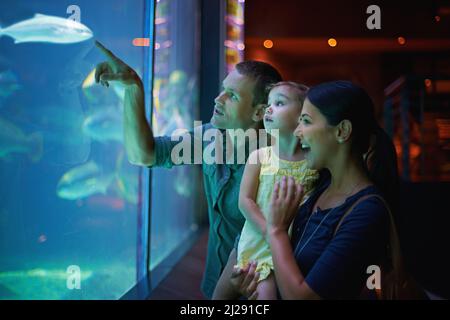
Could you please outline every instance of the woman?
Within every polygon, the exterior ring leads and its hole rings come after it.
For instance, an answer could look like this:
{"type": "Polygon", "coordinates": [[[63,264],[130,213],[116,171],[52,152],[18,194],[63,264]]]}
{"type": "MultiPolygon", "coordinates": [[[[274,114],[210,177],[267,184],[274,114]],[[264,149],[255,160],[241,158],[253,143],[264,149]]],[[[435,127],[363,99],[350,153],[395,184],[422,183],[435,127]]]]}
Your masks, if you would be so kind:
{"type": "MultiPolygon", "coordinates": [[[[389,225],[389,212],[382,196],[394,207],[398,182],[395,150],[392,143],[385,133],[375,122],[373,102],[363,89],[347,81],[335,81],[313,87],[308,93],[295,134],[300,140],[310,169],[321,170],[322,180],[307,201],[297,210],[303,192],[302,187],[288,177],[275,185],[267,221],[267,240],[270,244],[274,265],[274,272],[281,299],[357,299],[371,274],[366,271],[374,266],[381,266],[386,257],[389,225]],[[288,228],[293,220],[292,240],[288,235],[288,228]]],[[[236,270],[233,281],[252,298],[256,298],[255,283],[258,275],[253,273],[256,265],[252,264],[245,270],[236,270]]]]}

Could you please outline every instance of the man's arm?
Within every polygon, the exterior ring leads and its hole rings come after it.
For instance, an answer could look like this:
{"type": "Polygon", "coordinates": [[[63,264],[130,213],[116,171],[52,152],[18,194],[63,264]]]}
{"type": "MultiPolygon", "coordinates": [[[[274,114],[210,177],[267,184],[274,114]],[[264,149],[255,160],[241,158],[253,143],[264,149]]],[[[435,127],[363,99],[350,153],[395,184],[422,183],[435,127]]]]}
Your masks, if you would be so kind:
{"type": "Polygon", "coordinates": [[[139,80],[139,83],[127,86],[125,91],[124,110],[124,136],[125,146],[129,162],[136,165],[151,166],[155,163],[155,141],[152,130],[145,116],[144,93],[142,84],[139,80]]]}
{"type": "Polygon", "coordinates": [[[109,81],[118,81],[125,85],[124,118],[124,136],[125,146],[129,162],[136,165],[151,166],[155,163],[155,140],[150,126],[145,115],[144,92],[142,82],[136,72],[96,40],[96,45],[103,53],[108,60],[97,65],[95,77],[96,82],[104,86],[109,87],[109,81]]]}

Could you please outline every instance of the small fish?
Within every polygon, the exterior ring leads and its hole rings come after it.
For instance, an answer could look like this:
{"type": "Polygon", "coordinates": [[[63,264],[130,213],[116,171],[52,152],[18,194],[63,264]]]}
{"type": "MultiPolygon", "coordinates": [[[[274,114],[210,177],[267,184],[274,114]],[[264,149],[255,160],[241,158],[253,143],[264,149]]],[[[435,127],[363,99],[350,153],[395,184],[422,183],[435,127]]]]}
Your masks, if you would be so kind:
{"type": "Polygon", "coordinates": [[[111,175],[106,175],[97,177],[93,177],[75,182],[71,184],[65,185],[59,185],[57,189],[57,195],[61,198],[70,200],[74,200],[86,198],[92,195],[100,193],[102,194],[106,194],[108,189],[115,177],[112,173],[111,175]]]}
{"type": "Polygon", "coordinates": [[[61,198],[71,200],[83,199],[97,193],[106,194],[109,187],[115,178],[115,174],[102,174],[100,169],[96,163],[92,161],[74,168],[64,174],[58,183],[57,188],[57,195],[61,198]]]}
{"type": "Polygon", "coordinates": [[[85,41],[93,37],[92,31],[86,26],[74,20],[65,18],[40,14],[36,14],[33,18],[19,22],[3,29],[0,26],[0,36],[9,36],[15,39],[15,43],[34,42],[42,42],[63,44],[74,43],[85,41]]]}
{"type": "Polygon", "coordinates": [[[71,169],[62,176],[59,183],[62,184],[70,184],[77,180],[81,180],[82,179],[99,173],[100,169],[97,164],[93,161],[90,161],[86,163],[78,166],[71,169]]]}
{"type": "Polygon", "coordinates": [[[5,119],[0,118],[0,158],[4,158],[12,154],[26,154],[30,158],[32,162],[36,162],[40,160],[42,156],[43,150],[43,135],[39,132],[35,132],[29,135],[27,135],[19,128],[5,119]]]}
{"type": "MultiPolygon", "coordinates": [[[[36,102],[30,101],[30,104],[26,105],[22,103],[12,104],[8,111],[8,118],[19,127],[24,128],[30,128],[30,132],[38,131],[41,133],[45,142],[45,151],[41,160],[46,163],[69,166],[84,163],[88,160],[91,150],[91,139],[80,132],[85,116],[81,106],[75,99],[74,101],[58,101],[58,104],[52,105],[43,105],[37,101],[36,102]]],[[[9,101],[15,100],[11,97],[9,101]]]]}
{"type": "Polygon", "coordinates": [[[112,110],[104,110],[96,113],[86,118],[83,123],[82,128],[82,132],[89,137],[97,141],[103,142],[108,141],[112,141],[123,142],[123,129],[121,113],[120,111],[114,109],[112,110]]]}

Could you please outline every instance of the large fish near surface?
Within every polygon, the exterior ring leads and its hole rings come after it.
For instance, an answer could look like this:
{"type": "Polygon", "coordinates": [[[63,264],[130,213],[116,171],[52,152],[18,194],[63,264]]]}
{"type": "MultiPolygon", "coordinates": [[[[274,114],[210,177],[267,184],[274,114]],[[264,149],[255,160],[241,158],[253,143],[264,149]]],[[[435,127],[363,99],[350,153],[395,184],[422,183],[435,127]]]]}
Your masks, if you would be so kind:
{"type": "Polygon", "coordinates": [[[0,36],[9,36],[15,39],[15,43],[34,42],[43,42],[64,44],[81,42],[92,38],[93,34],[91,30],[86,26],[74,20],[65,18],[40,14],[36,14],[33,18],[19,22],[8,27],[4,28],[0,28],[0,36]]]}
{"type": "Polygon", "coordinates": [[[26,154],[34,162],[35,162],[41,159],[43,151],[43,138],[41,132],[35,132],[29,135],[27,135],[19,128],[4,119],[0,118],[0,158],[4,158],[12,154],[26,154]]]}
{"type": "Polygon", "coordinates": [[[102,174],[100,169],[96,163],[92,161],[72,169],[65,173],[58,183],[57,188],[57,195],[61,198],[71,200],[82,199],[98,193],[106,194],[109,187],[115,178],[115,174],[102,174]]]}

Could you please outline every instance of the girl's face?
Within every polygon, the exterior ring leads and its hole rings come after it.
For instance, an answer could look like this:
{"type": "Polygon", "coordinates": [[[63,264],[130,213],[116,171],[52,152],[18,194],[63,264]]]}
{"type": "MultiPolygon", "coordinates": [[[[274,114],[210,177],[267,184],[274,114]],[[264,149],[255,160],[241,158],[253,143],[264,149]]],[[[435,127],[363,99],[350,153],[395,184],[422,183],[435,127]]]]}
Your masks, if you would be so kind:
{"type": "Polygon", "coordinates": [[[299,117],[298,125],[294,133],[301,141],[303,151],[305,152],[305,158],[307,161],[309,168],[319,170],[327,167],[327,162],[335,156],[338,144],[335,135],[335,127],[328,124],[327,120],[317,107],[315,107],[307,98],[304,103],[300,118],[299,117]]]}
{"type": "Polygon", "coordinates": [[[270,133],[270,130],[274,129],[278,129],[280,134],[292,134],[297,126],[297,122],[302,110],[302,104],[299,99],[297,90],[286,85],[282,85],[274,88],[270,91],[268,101],[268,106],[265,113],[264,122],[265,129],[270,133]]]}

